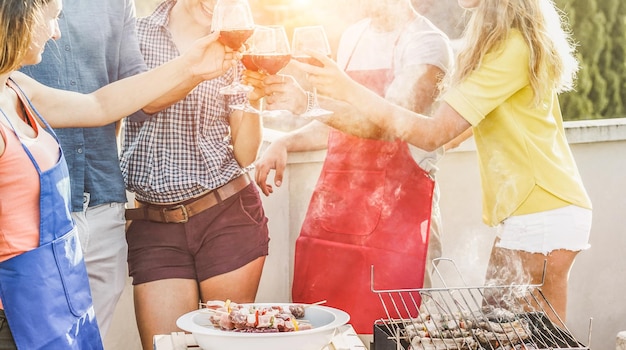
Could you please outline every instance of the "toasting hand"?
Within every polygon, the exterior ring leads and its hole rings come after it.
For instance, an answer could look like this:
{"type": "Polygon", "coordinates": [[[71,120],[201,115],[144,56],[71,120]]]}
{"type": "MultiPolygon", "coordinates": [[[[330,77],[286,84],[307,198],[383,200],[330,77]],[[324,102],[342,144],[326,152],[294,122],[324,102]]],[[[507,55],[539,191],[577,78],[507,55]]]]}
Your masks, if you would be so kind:
{"type": "Polygon", "coordinates": [[[307,73],[307,78],[310,83],[317,88],[317,92],[322,95],[328,96],[334,99],[346,101],[349,95],[346,92],[352,91],[354,85],[359,85],[354,81],[330,58],[325,55],[315,51],[307,51],[307,54],[320,62],[323,66],[308,64],[297,61],[292,61],[295,67],[307,73]]]}
{"type": "Polygon", "coordinates": [[[308,99],[305,90],[296,82],[295,78],[289,75],[284,75],[280,74],[274,75],[267,75],[257,72],[247,70],[244,74],[243,81],[256,89],[249,95],[250,99],[265,97],[265,109],[270,110],[287,110],[294,114],[300,114],[306,112],[308,99]]]}
{"type": "Polygon", "coordinates": [[[196,40],[190,49],[183,53],[182,58],[188,62],[187,66],[191,70],[192,74],[205,80],[213,79],[222,75],[236,64],[240,54],[226,47],[218,41],[219,33],[212,33],[202,38],[196,40]]]}

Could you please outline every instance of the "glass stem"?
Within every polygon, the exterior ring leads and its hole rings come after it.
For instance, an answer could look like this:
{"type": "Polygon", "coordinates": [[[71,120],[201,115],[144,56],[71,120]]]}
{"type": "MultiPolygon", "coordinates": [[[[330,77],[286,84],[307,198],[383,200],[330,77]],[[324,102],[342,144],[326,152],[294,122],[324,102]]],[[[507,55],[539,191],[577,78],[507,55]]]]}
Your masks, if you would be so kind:
{"type": "Polygon", "coordinates": [[[313,108],[315,109],[319,109],[320,107],[317,94],[317,88],[315,87],[313,87],[313,108]]]}
{"type": "Polygon", "coordinates": [[[234,64],[233,69],[233,80],[231,84],[231,85],[235,85],[239,83],[237,80],[238,76],[238,61],[234,64]]]}

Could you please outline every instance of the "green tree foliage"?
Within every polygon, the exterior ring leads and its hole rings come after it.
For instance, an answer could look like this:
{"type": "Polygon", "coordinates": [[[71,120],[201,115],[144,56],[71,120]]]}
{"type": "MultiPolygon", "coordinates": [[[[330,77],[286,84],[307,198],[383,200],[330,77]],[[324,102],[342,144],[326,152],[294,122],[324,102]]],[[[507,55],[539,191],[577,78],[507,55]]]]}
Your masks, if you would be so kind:
{"type": "Polygon", "coordinates": [[[556,4],[563,10],[569,21],[570,29],[577,44],[577,55],[579,59],[581,68],[579,72],[575,90],[564,94],[560,97],[564,118],[568,120],[614,118],[625,116],[626,86],[626,4],[623,0],[555,0],[556,4]]]}

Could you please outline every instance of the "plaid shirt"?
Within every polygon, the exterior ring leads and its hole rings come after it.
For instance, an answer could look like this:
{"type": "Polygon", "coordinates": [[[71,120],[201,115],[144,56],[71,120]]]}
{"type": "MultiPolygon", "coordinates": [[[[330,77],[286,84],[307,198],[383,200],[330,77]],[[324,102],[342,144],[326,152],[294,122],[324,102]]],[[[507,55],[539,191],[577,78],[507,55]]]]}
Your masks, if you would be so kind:
{"type": "MultiPolygon", "coordinates": [[[[233,80],[232,70],[222,76],[209,81],[202,82],[182,100],[162,111],[151,116],[147,116],[141,111],[125,119],[121,160],[121,167],[127,189],[136,194],[136,198],[143,201],[158,203],[180,202],[204,192],[221,186],[244,172],[235,159],[231,142],[229,122],[230,111],[228,105],[243,103],[245,96],[240,94],[232,98],[218,94],[220,87],[227,85],[233,80]]],[[[168,0],[159,5],[152,15],[138,20],[137,28],[141,51],[149,69],[158,66],[178,56],[178,51],[167,28],[168,15],[176,0],[168,0]]]]}

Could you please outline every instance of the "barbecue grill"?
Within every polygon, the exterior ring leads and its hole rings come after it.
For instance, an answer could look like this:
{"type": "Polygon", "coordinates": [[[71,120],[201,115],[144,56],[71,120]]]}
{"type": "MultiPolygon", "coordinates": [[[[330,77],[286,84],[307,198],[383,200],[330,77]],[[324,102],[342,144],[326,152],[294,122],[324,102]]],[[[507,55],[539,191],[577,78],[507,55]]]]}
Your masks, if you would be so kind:
{"type": "MultiPolygon", "coordinates": [[[[586,349],[590,349],[574,337],[552,307],[541,291],[541,284],[472,287],[467,285],[455,263],[450,259],[441,258],[435,260],[435,272],[442,281],[444,288],[380,290],[375,289],[374,267],[371,268],[371,290],[379,296],[387,317],[374,322],[373,350],[444,350],[452,349],[465,350],[586,349]],[[449,288],[436,265],[444,261],[451,264],[462,282],[462,287],[449,288]]],[[[588,343],[590,342],[591,327],[590,323],[588,343]]]]}

